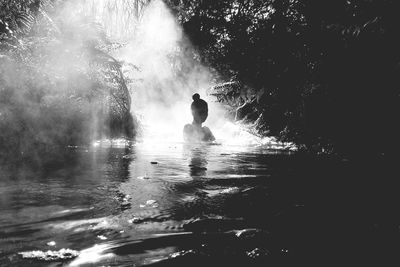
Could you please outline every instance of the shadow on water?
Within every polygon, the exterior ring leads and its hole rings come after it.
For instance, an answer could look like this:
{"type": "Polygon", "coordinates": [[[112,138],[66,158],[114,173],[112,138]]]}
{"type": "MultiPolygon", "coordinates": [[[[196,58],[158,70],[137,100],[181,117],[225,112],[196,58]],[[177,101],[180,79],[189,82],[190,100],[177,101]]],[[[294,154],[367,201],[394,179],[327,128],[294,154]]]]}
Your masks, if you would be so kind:
{"type": "Polygon", "coordinates": [[[178,143],[159,144],[146,142],[133,145],[101,145],[89,148],[75,147],[69,150],[71,160],[56,164],[46,163],[43,168],[31,168],[27,165],[18,168],[2,165],[0,184],[0,265],[26,266],[92,265],[122,266],[141,265],[158,266],[197,265],[263,266],[267,264],[282,266],[302,265],[355,264],[398,260],[396,251],[400,248],[398,207],[399,200],[390,162],[384,158],[351,161],[325,156],[314,156],[275,150],[263,146],[189,145],[178,143]]]}

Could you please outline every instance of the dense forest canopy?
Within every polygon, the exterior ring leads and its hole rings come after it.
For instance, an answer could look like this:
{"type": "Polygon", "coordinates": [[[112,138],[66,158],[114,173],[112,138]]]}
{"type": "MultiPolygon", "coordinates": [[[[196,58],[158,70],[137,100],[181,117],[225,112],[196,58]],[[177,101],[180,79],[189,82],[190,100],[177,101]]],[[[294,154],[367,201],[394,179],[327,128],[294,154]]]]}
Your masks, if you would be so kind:
{"type": "Polygon", "coordinates": [[[226,81],[238,81],[253,88],[258,92],[256,100],[251,108],[256,118],[260,118],[261,126],[265,132],[311,145],[320,142],[327,147],[335,146],[338,151],[354,151],[365,150],[379,152],[391,150],[397,141],[395,122],[399,113],[399,65],[400,61],[398,27],[400,20],[397,12],[399,5],[397,1],[389,0],[345,0],[323,1],[314,0],[304,1],[299,0],[263,1],[250,0],[238,1],[221,1],[204,0],[200,1],[170,0],[169,4],[174,9],[188,36],[201,53],[204,62],[213,66],[224,76],[226,81]]]}
{"type": "MultiPolygon", "coordinates": [[[[234,82],[241,85],[230,89],[238,92],[232,94],[238,110],[236,118],[253,124],[259,133],[273,135],[319,150],[347,153],[360,152],[386,153],[396,148],[398,133],[396,123],[399,112],[399,66],[400,60],[398,28],[400,19],[397,13],[399,5],[396,0],[333,0],[329,1],[271,0],[264,1],[254,0],[233,1],[223,0],[165,0],[183,27],[184,31],[199,54],[198,59],[218,72],[224,82],[234,82]],[[244,89],[247,98],[241,97],[244,89]]],[[[110,56],[109,52],[118,45],[108,40],[104,27],[84,16],[77,15],[85,12],[71,8],[70,1],[54,0],[2,1],[0,3],[0,128],[0,145],[8,149],[16,146],[18,151],[28,150],[32,143],[36,146],[53,142],[65,144],[87,142],[88,136],[100,137],[97,129],[109,136],[134,136],[133,119],[130,115],[130,94],[119,62],[110,56]]],[[[120,7],[126,5],[129,12],[120,19],[140,19],[139,11],[150,1],[124,1],[123,5],[115,6],[112,1],[106,0],[106,11],[96,10],[96,1],[86,1],[86,6],[98,15],[115,11],[121,13],[120,7]]]]}
{"type": "Polygon", "coordinates": [[[97,22],[102,20],[105,33],[112,38],[124,41],[135,33],[139,25],[145,11],[151,0],[82,0],[84,8],[84,12],[95,18],[97,22]]]}
{"type": "Polygon", "coordinates": [[[33,151],[47,151],[70,145],[87,144],[96,138],[121,136],[133,137],[135,133],[133,117],[130,112],[131,104],[130,93],[127,86],[127,81],[122,72],[121,64],[108,53],[116,45],[107,38],[102,26],[83,14],[74,4],[68,1],[0,1],[0,137],[1,153],[8,154],[14,152],[19,155],[28,154],[33,151]]]}

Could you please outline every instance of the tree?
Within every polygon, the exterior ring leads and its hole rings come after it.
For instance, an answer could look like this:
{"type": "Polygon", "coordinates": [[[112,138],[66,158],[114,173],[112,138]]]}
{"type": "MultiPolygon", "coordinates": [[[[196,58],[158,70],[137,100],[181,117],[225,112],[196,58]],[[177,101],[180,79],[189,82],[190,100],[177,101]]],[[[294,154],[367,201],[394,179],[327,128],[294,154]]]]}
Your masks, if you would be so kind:
{"type": "Polygon", "coordinates": [[[397,132],[389,121],[397,121],[399,84],[397,77],[399,59],[397,31],[398,17],[395,12],[398,4],[391,0],[380,1],[376,0],[346,0],[322,2],[317,0],[307,1],[286,0],[280,1],[259,1],[255,0],[237,1],[172,1],[168,2],[176,13],[190,39],[201,52],[205,62],[217,68],[223,75],[226,81],[235,80],[255,89],[254,97],[258,99],[253,103],[258,114],[258,122],[269,128],[269,133],[300,142],[312,144],[321,139],[334,144],[339,151],[386,151],[392,146],[391,142],[384,142],[386,134],[390,134],[394,138],[397,132]],[[366,146],[372,138],[380,140],[366,146]]]}
{"type": "Polygon", "coordinates": [[[0,144],[4,153],[16,152],[17,154],[63,147],[68,145],[85,144],[102,136],[112,137],[121,136],[132,138],[135,134],[135,122],[130,112],[131,104],[130,96],[122,70],[122,64],[108,54],[114,45],[105,35],[102,26],[91,21],[88,17],[76,13],[72,16],[66,16],[68,9],[65,1],[9,1],[1,2],[2,10],[0,21],[2,25],[0,44],[0,129],[0,144]]]}

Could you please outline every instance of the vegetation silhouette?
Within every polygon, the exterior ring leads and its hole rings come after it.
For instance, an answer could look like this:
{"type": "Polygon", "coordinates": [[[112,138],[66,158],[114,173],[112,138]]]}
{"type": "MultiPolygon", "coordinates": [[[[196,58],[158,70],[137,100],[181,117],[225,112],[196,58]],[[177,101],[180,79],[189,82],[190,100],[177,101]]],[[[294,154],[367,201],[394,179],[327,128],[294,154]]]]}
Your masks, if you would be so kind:
{"type": "Polygon", "coordinates": [[[383,153],[394,152],[398,144],[398,131],[395,125],[399,112],[399,43],[398,32],[399,18],[396,12],[399,6],[398,1],[388,0],[343,0],[322,2],[317,0],[305,1],[293,0],[272,1],[229,1],[225,0],[182,1],[168,0],[169,5],[175,12],[190,39],[199,51],[204,64],[215,67],[225,80],[246,85],[230,89],[236,108],[244,104],[243,95],[248,96],[245,100],[249,114],[244,114],[255,123],[260,133],[280,136],[284,140],[294,141],[316,151],[332,151],[346,154],[383,153]],[[248,87],[252,88],[253,92],[249,94],[248,87]]]}
{"type": "Polygon", "coordinates": [[[1,154],[36,158],[37,153],[41,154],[59,150],[60,147],[88,144],[93,140],[104,137],[120,137],[133,138],[136,133],[136,120],[131,114],[131,101],[126,79],[122,71],[122,63],[113,58],[109,52],[119,44],[113,43],[107,38],[102,26],[73,10],[76,17],[69,15],[68,1],[52,1],[48,0],[38,1],[15,1],[0,1],[0,138],[1,154]]]}
{"type": "MultiPolygon", "coordinates": [[[[199,52],[200,61],[220,73],[223,82],[231,82],[221,100],[234,107],[237,119],[253,123],[257,133],[278,136],[283,140],[293,141],[311,150],[322,152],[336,152],[352,155],[394,153],[399,144],[396,122],[399,114],[399,66],[400,59],[398,31],[399,18],[396,12],[400,4],[393,0],[334,0],[322,3],[318,0],[246,1],[213,1],[165,0],[183,27],[186,34],[199,52]]],[[[70,26],[57,17],[56,10],[68,1],[37,0],[19,1],[0,1],[0,114],[0,144],[5,152],[13,147],[18,151],[30,151],[29,147],[51,144],[73,144],[87,141],[86,136],[135,136],[135,120],[130,114],[130,101],[125,79],[121,70],[121,64],[108,54],[114,46],[105,36],[102,26],[85,19],[70,26]],[[59,75],[55,70],[54,54],[69,59],[68,74],[59,75]],[[78,43],[79,49],[68,54],[62,49],[57,50],[58,44],[78,43]]],[[[149,1],[124,2],[132,8],[142,9],[149,1]]],[[[106,8],[114,8],[111,1],[106,8]]]]}

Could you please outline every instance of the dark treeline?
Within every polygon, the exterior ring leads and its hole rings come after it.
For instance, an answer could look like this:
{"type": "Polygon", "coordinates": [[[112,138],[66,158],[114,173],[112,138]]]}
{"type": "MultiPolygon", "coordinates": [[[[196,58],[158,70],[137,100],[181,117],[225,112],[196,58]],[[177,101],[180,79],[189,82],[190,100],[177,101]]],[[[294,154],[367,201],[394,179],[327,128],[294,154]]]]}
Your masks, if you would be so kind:
{"type": "Polygon", "coordinates": [[[41,152],[58,151],[61,146],[87,144],[94,139],[105,137],[134,137],[134,121],[130,112],[130,95],[128,91],[127,82],[123,75],[120,63],[110,56],[109,51],[117,45],[110,42],[105,35],[102,27],[68,6],[68,1],[33,0],[23,1],[6,1],[0,0],[0,155],[34,155],[41,152]]]}
{"type": "MultiPolygon", "coordinates": [[[[231,87],[231,105],[239,108],[235,118],[254,123],[259,133],[279,136],[284,140],[291,140],[312,149],[347,153],[360,152],[383,153],[394,151],[398,144],[397,117],[399,113],[399,67],[400,59],[398,29],[400,19],[397,15],[399,4],[394,0],[340,0],[322,1],[270,0],[266,1],[246,0],[242,1],[214,0],[189,1],[183,0],[166,0],[177,16],[190,40],[199,51],[201,60],[221,74],[221,81],[234,81],[244,86],[231,87]]],[[[68,7],[68,1],[45,0],[9,1],[0,0],[0,141],[1,151],[28,151],[39,146],[78,144],[102,136],[134,136],[133,120],[129,112],[130,102],[126,81],[121,70],[121,64],[108,54],[116,45],[106,38],[102,27],[81,16],[72,16],[68,7]]]]}
{"type": "Polygon", "coordinates": [[[192,43],[198,48],[205,63],[217,69],[225,81],[236,81],[246,85],[234,90],[245,90],[249,87],[253,89],[249,99],[242,99],[243,92],[236,92],[237,105],[247,103],[241,110],[239,118],[256,121],[259,131],[268,134],[277,135],[286,140],[293,140],[310,148],[346,153],[382,153],[393,151],[398,143],[397,119],[399,112],[399,66],[400,60],[398,0],[333,0],[329,1],[311,0],[306,1],[294,0],[269,0],[265,1],[251,0],[238,1],[218,0],[184,1],[170,0],[169,4],[176,13],[192,43]]]}

